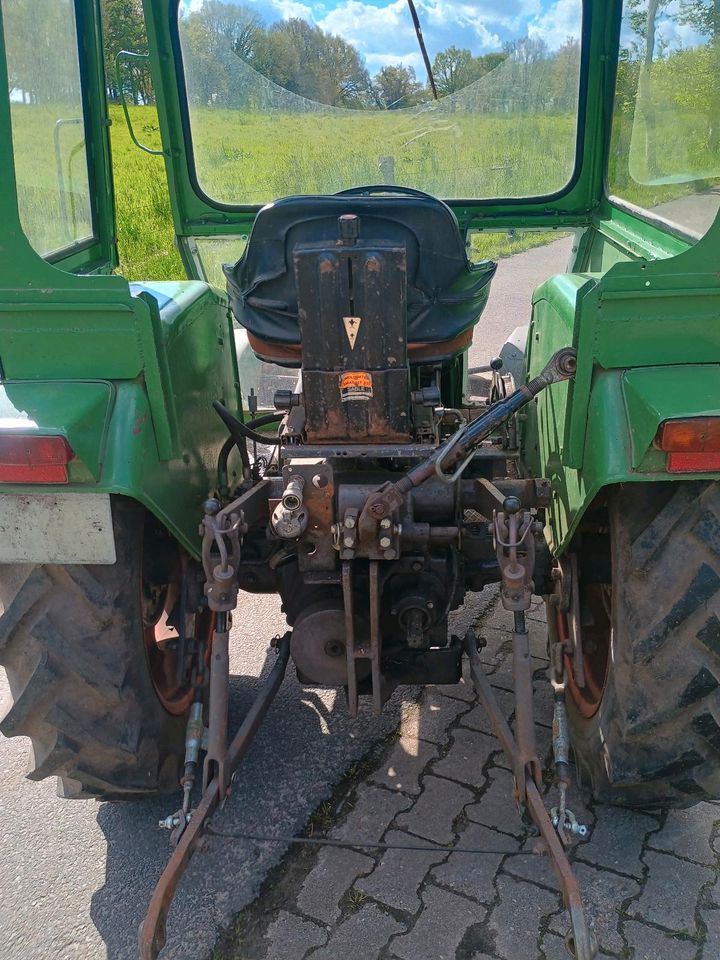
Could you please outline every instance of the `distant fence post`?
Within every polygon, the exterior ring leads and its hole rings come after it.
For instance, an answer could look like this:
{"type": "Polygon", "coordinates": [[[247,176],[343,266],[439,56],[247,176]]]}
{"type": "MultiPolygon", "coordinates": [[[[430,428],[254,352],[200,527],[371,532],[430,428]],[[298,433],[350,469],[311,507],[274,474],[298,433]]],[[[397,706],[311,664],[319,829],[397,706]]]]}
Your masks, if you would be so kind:
{"type": "Polygon", "coordinates": [[[392,156],[381,156],[378,162],[378,164],[383,184],[395,184],[395,158],[392,156]]]}

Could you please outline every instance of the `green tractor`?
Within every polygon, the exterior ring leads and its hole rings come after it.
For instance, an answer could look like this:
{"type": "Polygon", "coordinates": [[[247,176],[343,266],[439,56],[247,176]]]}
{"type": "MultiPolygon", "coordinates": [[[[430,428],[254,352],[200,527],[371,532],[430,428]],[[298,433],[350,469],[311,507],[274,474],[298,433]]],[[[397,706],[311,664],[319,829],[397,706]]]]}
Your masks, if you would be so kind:
{"type": "MultiPolygon", "coordinates": [[[[149,54],[120,53],[117,79],[106,76],[99,0],[6,0],[0,18],[0,178],[0,656],[13,698],[0,730],[31,739],[33,779],[56,776],[63,796],[120,800],[178,791],[177,813],[167,817],[175,848],[141,932],[141,955],[156,957],[177,880],[292,660],[302,682],[345,688],[350,712],[367,696],[378,713],[397,684],[457,683],[465,660],[514,770],[518,797],[537,825],[566,893],[576,957],[595,955],[566,853],[565,797],[571,752],[580,778],[598,800],[644,807],[720,799],[720,231],[715,215],[720,201],[720,6],[711,0],[666,5],[655,0],[545,3],[520,38],[494,37],[504,54],[481,55],[481,4],[441,15],[433,4],[366,4],[362,29],[386,45],[373,81],[339,16],[261,19],[234,3],[144,0],[149,54]],[[107,97],[131,94],[138,105],[156,102],[175,233],[187,279],[129,281],[118,273],[107,97]],[[518,246],[553,231],[575,233],[569,268],[540,285],[498,358],[486,357],[486,393],[469,374],[468,349],[483,345],[483,317],[496,264],[483,254],[503,232],[518,246]],[[259,698],[227,745],[228,649],[231,612],[241,617],[247,593],[280,593],[289,627],[259,698]],[[448,637],[448,616],[467,596],[495,582],[514,617],[515,733],[504,724],[482,672],[476,637],[448,637]],[[534,594],[545,599],[555,704],[554,757],[561,804],[552,822],[540,796],[542,770],[533,733],[532,680],[525,615],[534,594]],[[128,84],[122,67],[149,67],[153,93],[128,84]],[[419,72],[393,64],[400,41],[412,43],[419,72]],[[452,24],[473,51],[452,44],[452,24]],[[233,23],[212,27],[220,7],[233,23]],[[36,42],[38,20],[50,44],[36,42]]],[[[125,109],[131,124],[147,106],[125,109]]]]}

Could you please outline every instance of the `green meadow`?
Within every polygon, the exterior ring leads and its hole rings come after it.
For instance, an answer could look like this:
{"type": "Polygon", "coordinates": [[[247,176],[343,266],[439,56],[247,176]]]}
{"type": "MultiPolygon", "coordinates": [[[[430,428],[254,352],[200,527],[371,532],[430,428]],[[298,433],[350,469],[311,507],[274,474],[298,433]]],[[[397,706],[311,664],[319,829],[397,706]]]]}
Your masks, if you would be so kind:
{"type": "MultiPolygon", "coordinates": [[[[230,202],[259,202],[297,192],[328,192],[380,180],[379,159],[391,154],[397,180],[428,184],[438,195],[536,193],[561,186],[567,177],[568,145],[574,138],[574,120],[569,117],[463,117],[449,126],[389,112],[330,118],[296,114],[272,118],[223,110],[207,110],[194,116],[199,181],[208,194],[230,202]]],[[[120,106],[110,106],[110,130],[121,272],[129,279],[177,279],[185,276],[175,245],[164,158],[143,153],[132,142],[120,106]]],[[[13,118],[19,197],[24,227],[36,245],[50,251],[68,242],[62,231],[62,211],[58,205],[57,176],[61,167],[70,211],[80,237],[89,225],[79,126],[69,125],[60,132],[60,165],[56,164],[53,131],[57,108],[50,115],[41,107],[13,105],[13,118]]],[[[502,257],[547,242],[558,235],[552,232],[514,234],[472,234],[471,253],[474,259],[502,257]]],[[[151,149],[161,146],[155,107],[129,108],[136,137],[151,149]]],[[[221,283],[218,262],[241,254],[242,244],[206,241],[205,248],[214,264],[211,279],[221,283]]]]}

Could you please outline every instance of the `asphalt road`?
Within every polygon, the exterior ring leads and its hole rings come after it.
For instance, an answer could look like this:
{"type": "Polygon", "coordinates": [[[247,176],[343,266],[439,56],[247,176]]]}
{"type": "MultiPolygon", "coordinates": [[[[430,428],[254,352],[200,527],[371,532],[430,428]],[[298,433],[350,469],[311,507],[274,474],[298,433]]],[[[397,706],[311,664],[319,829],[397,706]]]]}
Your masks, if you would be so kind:
{"type": "MultiPolygon", "coordinates": [[[[0,832],[3,840],[0,867],[0,960],[130,960],[136,956],[137,930],[153,887],[168,855],[167,835],[157,828],[157,820],[176,809],[163,803],[98,804],[92,801],[64,801],[56,797],[54,780],[35,783],[24,779],[29,746],[25,739],[0,739],[0,832]]],[[[333,691],[302,690],[290,668],[281,692],[241,770],[237,789],[221,815],[224,830],[291,833],[300,828],[350,765],[396,728],[402,702],[417,695],[413,690],[398,691],[379,720],[366,713],[352,722],[333,691]]],[[[189,866],[170,916],[168,941],[162,960],[199,960],[210,953],[221,925],[254,898],[268,870],[281,858],[283,848],[259,848],[214,840],[189,866]]],[[[572,242],[568,238],[502,261],[471,354],[472,364],[482,364],[498,353],[507,333],[528,320],[531,291],[542,279],[564,269],[572,242]]],[[[232,635],[232,717],[236,723],[250,703],[265,668],[269,639],[286,628],[276,597],[244,598],[232,635]]],[[[462,619],[475,617],[487,599],[481,595],[471,599],[462,619]]],[[[0,670],[0,715],[9,692],[0,670]]]]}

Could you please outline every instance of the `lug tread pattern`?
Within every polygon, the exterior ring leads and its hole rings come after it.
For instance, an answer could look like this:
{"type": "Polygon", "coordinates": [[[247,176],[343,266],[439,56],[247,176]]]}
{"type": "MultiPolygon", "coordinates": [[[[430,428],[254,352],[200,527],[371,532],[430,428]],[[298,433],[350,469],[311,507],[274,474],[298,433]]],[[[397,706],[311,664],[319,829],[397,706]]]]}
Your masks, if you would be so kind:
{"type": "Polygon", "coordinates": [[[155,694],[145,662],[139,606],[138,537],[143,514],[139,505],[124,498],[112,498],[118,562],[108,566],[48,565],[35,567],[0,615],[0,662],[7,671],[13,701],[0,726],[5,736],[28,736],[32,742],[31,779],[38,780],[53,775],[61,779],[60,791],[74,797],[105,799],[135,798],[177,788],[184,736],[184,720],[166,714],[155,694]]]}
{"type": "Polygon", "coordinates": [[[675,484],[657,483],[628,485],[614,489],[610,499],[611,521],[615,543],[616,639],[608,691],[595,718],[588,723],[573,717],[575,754],[583,774],[589,777],[597,798],[627,805],[650,807],[662,805],[689,806],[701,800],[720,800],[720,494],[720,483],[713,481],[679,482],[675,484]]]}

